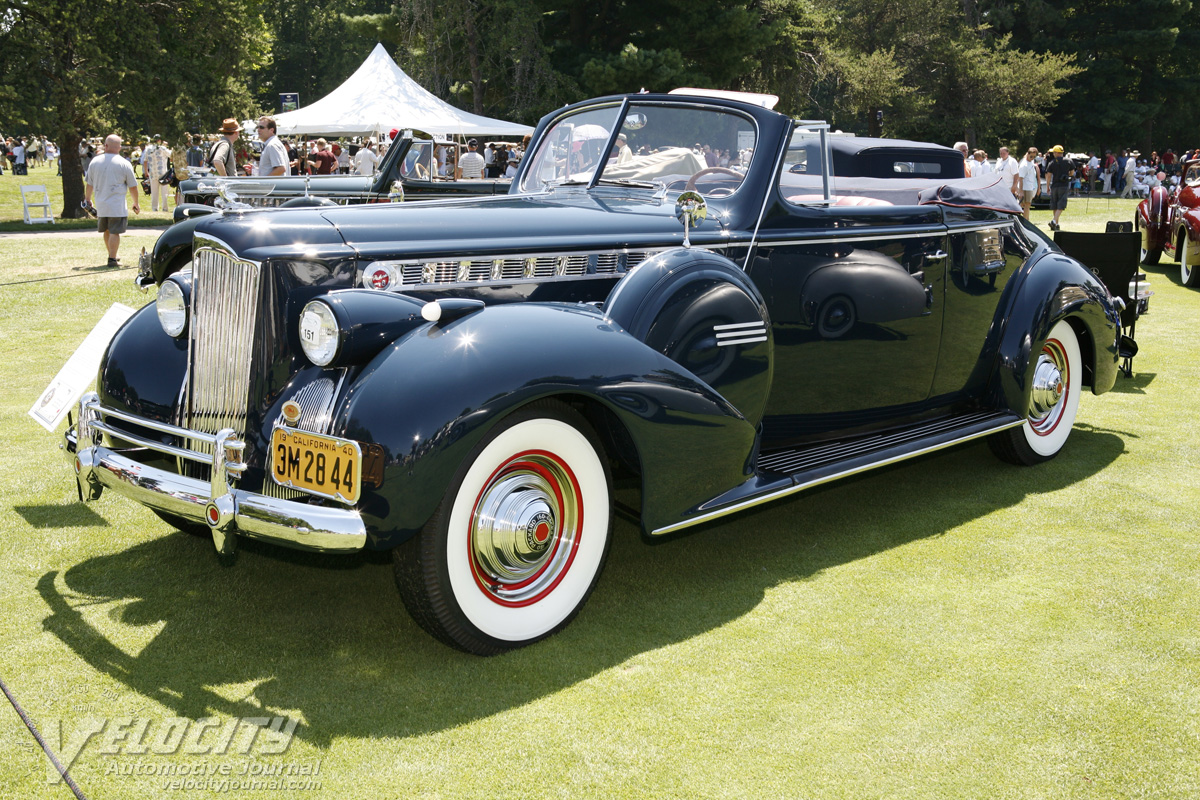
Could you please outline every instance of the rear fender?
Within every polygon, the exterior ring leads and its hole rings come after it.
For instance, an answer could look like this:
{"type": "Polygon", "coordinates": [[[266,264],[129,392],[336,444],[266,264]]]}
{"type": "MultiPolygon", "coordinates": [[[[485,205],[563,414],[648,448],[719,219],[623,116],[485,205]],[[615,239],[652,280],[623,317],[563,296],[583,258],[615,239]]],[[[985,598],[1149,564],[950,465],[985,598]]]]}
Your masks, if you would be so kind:
{"type": "Polygon", "coordinates": [[[675,362],[643,344],[598,311],[585,305],[514,304],[490,307],[447,324],[421,326],[391,344],[360,372],[343,396],[333,425],[334,433],[383,446],[385,457],[383,486],[365,492],[360,507],[367,524],[369,545],[377,550],[396,546],[422,528],[443,498],[454,473],[471,449],[506,415],[537,399],[553,397],[569,402],[600,404],[611,413],[592,416],[600,424],[614,418],[624,431],[599,431],[603,440],[632,441],[643,480],[643,529],[652,530],[676,521],[698,504],[744,482],[750,474],[749,460],[757,431],[726,399],[675,362]]]}
{"type": "Polygon", "coordinates": [[[1160,186],[1152,189],[1148,197],[1140,202],[1137,208],[1138,226],[1142,236],[1142,248],[1148,251],[1163,249],[1170,238],[1169,197],[1166,189],[1160,186]]]}
{"type": "Polygon", "coordinates": [[[764,299],[744,271],[729,259],[707,250],[681,248],[660,253],[637,266],[616,285],[603,305],[606,315],[636,339],[664,355],[707,384],[755,425],[762,419],[770,389],[773,363],[771,324],[764,299]]]}
{"type": "Polygon", "coordinates": [[[998,407],[1010,409],[1024,416],[1027,411],[1037,351],[1053,326],[1061,320],[1067,320],[1077,334],[1084,363],[1084,382],[1090,385],[1093,394],[1101,394],[1111,389],[1116,379],[1120,332],[1119,311],[1103,284],[1082,264],[1060,252],[1048,252],[1022,270],[1022,282],[1007,313],[997,359],[998,372],[993,383],[993,403],[998,407]]]}

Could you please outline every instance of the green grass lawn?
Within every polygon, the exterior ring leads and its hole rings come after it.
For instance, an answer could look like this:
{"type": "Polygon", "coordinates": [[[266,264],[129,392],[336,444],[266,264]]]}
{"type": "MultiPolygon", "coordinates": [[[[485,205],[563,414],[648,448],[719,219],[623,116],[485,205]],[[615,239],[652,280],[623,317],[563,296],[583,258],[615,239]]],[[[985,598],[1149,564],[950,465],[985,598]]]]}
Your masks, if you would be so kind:
{"type": "MultiPolygon", "coordinates": [[[[62,177],[57,175],[57,167],[52,164],[29,169],[29,175],[16,177],[7,167],[0,179],[0,232],[23,232],[44,231],[52,228],[56,230],[95,230],[96,222],[92,219],[62,219],[63,195],[62,177]],[[30,225],[24,223],[21,185],[44,185],[48,191],[56,224],[38,223],[30,225]]],[[[171,224],[174,206],[174,197],[172,189],[170,207],[172,211],[150,211],[150,197],[144,194],[140,195],[141,213],[134,215],[131,209],[129,224],[133,227],[158,226],[171,224]]],[[[39,210],[34,214],[41,216],[39,210]]]]}
{"type": "MultiPolygon", "coordinates": [[[[210,542],[173,530],[136,504],[111,493],[84,507],[54,436],[30,421],[25,412],[99,317],[114,302],[137,306],[151,299],[132,288],[129,271],[98,270],[96,238],[47,236],[0,240],[0,506],[0,675],[61,754],[93,719],[128,718],[161,732],[172,718],[215,721],[194,747],[212,746],[217,729],[239,718],[289,716],[301,721],[286,754],[134,753],[105,731],[82,748],[71,772],[90,798],[205,797],[204,790],[170,790],[166,770],[261,766],[319,770],[289,794],[317,798],[1013,798],[1192,798],[1200,796],[1200,544],[1195,332],[1200,326],[1200,292],[1179,287],[1175,270],[1151,268],[1152,312],[1139,324],[1136,374],[1102,397],[1085,395],[1069,445],[1054,461],[1027,470],[1001,464],[982,442],[881,470],[731,518],[657,547],[643,546],[632,523],[618,519],[608,567],[588,605],[564,633],[513,654],[485,659],[450,651],[420,631],[401,608],[386,559],[310,555],[248,543],[232,568],[220,567],[210,542]]],[[[12,709],[0,705],[0,798],[70,798],[65,785],[47,785],[47,762],[12,709]]],[[[1081,230],[1132,217],[1131,201],[1102,202],[1069,207],[1064,227],[1081,230]]],[[[268,788],[251,788],[233,797],[279,796],[268,788]]]]}

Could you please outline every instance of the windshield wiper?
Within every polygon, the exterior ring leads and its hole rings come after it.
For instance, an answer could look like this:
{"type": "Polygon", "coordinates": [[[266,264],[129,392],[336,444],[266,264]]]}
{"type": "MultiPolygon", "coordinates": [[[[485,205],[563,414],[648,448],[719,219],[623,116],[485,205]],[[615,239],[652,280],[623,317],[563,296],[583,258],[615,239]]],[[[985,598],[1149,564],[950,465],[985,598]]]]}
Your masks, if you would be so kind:
{"type": "Polygon", "coordinates": [[[543,182],[546,187],[570,186],[585,185],[589,182],[588,181],[575,179],[564,178],[562,179],[556,179],[543,182]]]}

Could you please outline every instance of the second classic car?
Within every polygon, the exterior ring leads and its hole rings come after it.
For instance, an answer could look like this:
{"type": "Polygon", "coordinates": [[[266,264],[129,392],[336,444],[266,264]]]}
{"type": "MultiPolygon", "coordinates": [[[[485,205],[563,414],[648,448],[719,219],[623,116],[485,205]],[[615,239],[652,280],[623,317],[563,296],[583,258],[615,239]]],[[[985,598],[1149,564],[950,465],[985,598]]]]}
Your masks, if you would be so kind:
{"type": "Polygon", "coordinates": [[[614,476],[632,476],[642,487],[636,510],[644,536],[651,541],[852,474],[984,437],[1005,461],[1031,466],[1056,456],[1067,442],[1085,386],[1096,395],[1111,389],[1117,372],[1120,306],[1093,274],[1023,222],[1010,192],[986,179],[840,177],[833,173],[827,127],[796,122],[760,103],[690,92],[603,97],[561,109],[542,119],[508,196],[425,203],[251,211],[205,217],[196,223],[190,269],[157,278],[158,299],[134,315],[107,348],[94,393],[82,399],[64,440],[85,501],[111,490],[147,505],[176,528],[209,536],[227,559],[242,536],[318,551],[391,550],[401,599],[422,628],[455,648],[486,655],[529,644],[561,629],[577,614],[600,576],[612,534],[614,476]],[[709,166],[703,152],[734,153],[729,166],[709,166]]]}
{"type": "Polygon", "coordinates": [[[1191,161],[1184,165],[1183,179],[1177,192],[1172,196],[1161,186],[1151,189],[1148,196],[1139,203],[1135,216],[1135,226],[1141,234],[1143,264],[1157,264],[1164,253],[1180,263],[1180,282],[1189,287],[1200,286],[1200,161],[1191,161]]]}

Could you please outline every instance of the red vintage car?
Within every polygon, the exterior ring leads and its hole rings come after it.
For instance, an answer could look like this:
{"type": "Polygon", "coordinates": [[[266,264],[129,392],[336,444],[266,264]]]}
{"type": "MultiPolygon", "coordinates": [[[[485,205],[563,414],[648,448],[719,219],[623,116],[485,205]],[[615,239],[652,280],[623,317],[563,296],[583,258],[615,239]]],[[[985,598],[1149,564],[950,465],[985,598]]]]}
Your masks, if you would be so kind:
{"type": "Polygon", "coordinates": [[[1164,253],[1180,263],[1180,281],[1186,286],[1200,286],[1200,222],[1200,159],[1185,164],[1183,181],[1173,197],[1162,186],[1153,188],[1148,197],[1140,202],[1135,217],[1135,225],[1142,237],[1142,261],[1147,264],[1157,264],[1164,253]]]}

